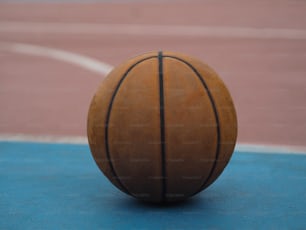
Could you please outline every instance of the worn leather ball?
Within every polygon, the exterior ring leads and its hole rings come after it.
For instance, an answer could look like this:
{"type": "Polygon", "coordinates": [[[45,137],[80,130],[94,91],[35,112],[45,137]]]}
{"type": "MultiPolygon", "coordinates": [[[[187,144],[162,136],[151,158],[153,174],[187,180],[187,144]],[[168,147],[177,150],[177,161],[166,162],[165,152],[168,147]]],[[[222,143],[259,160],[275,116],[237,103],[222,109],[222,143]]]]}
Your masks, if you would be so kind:
{"type": "Polygon", "coordinates": [[[152,52],[131,59],[113,69],[102,82],[92,100],[88,115],[88,140],[92,154],[97,164],[106,177],[120,190],[136,198],[147,201],[156,202],[166,202],[181,201],[198,193],[213,183],[222,172],[229,161],[233,152],[237,135],[237,122],[235,109],[229,92],[224,83],[212,68],[197,59],[181,54],[169,52],[152,52]]]}

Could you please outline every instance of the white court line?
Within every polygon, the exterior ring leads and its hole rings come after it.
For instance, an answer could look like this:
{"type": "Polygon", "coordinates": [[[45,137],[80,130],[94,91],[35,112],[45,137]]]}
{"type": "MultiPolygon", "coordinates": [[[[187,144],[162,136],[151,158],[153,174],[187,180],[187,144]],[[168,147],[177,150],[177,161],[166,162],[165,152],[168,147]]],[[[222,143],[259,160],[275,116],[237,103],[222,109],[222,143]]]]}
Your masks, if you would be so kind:
{"type": "Polygon", "coordinates": [[[16,43],[0,42],[0,50],[7,50],[13,52],[25,54],[30,55],[45,57],[73,64],[86,69],[90,71],[105,75],[109,73],[113,67],[112,66],[97,60],[78,54],[62,50],[56,49],[40,46],[21,43],[16,43]]]}
{"type": "MultiPolygon", "coordinates": [[[[73,144],[88,145],[87,136],[62,136],[40,135],[14,134],[0,134],[0,142],[17,142],[44,143],[67,144],[73,144]]],[[[254,144],[238,143],[235,148],[235,152],[254,153],[278,154],[288,154],[292,153],[297,154],[306,154],[306,146],[286,146],[272,145],[254,144]]]]}
{"type": "Polygon", "coordinates": [[[91,34],[114,35],[125,35],[148,36],[172,36],[195,37],[206,37],[229,38],[243,38],[266,39],[285,39],[306,40],[306,30],[302,29],[276,28],[254,28],[250,27],[210,26],[178,25],[155,25],[133,24],[118,24],[78,23],[56,22],[21,22],[17,21],[13,22],[3,21],[0,24],[0,32],[11,33],[39,33],[74,34],[91,34]]]}
{"type": "Polygon", "coordinates": [[[42,135],[38,135],[18,134],[0,134],[0,142],[26,142],[45,143],[49,143],[68,144],[88,144],[87,137],[83,136],[62,136],[42,135]]]}
{"type": "Polygon", "coordinates": [[[238,152],[246,152],[274,154],[286,154],[290,153],[299,154],[306,154],[306,146],[300,146],[280,145],[260,144],[239,143],[238,143],[236,146],[235,151],[238,152]]]}

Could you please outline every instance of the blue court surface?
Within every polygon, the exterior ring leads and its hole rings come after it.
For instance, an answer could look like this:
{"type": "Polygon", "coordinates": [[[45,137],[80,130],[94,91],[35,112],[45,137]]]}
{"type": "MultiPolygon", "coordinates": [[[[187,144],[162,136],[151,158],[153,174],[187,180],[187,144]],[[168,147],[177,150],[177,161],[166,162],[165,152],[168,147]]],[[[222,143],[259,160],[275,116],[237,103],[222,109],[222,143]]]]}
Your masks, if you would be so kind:
{"type": "Polygon", "coordinates": [[[104,177],[95,164],[87,145],[30,143],[14,142],[0,142],[0,229],[146,229],[306,229],[306,154],[274,154],[235,152],[230,163],[221,176],[211,187],[186,202],[173,205],[162,206],[143,203],[120,192],[104,177]]]}

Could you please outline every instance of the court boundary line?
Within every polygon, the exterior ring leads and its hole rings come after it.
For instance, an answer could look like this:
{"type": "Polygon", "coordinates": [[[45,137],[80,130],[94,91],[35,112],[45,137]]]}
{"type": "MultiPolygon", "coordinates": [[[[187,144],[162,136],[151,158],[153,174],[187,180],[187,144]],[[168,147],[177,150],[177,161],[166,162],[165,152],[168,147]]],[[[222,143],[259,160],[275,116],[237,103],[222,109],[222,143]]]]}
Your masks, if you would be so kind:
{"type": "Polygon", "coordinates": [[[60,49],[51,48],[43,46],[24,43],[6,42],[0,42],[0,50],[4,50],[8,51],[27,55],[44,57],[53,59],[59,61],[69,63],[96,73],[105,75],[109,73],[113,68],[113,66],[98,60],[91,58],[90,57],[73,52],[67,51],[60,49]]]}
{"type": "Polygon", "coordinates": [[[281,39],[306,40],[306,29],[275,28],[262,28],[252,27],[230,26],[218,26],[184,25],[165,25],[143,24],[105,24],[78,22],[38,22],[4,21],[0,21],[0,32],[11,33],[45,33],[68,34],[92,34],[115,35],[151,36],[173,36],[196,37],[229,38],[269,39],[281,39]]]}
{"type": "MultiPolygon", "coordinates": [[[[8,142],[9,143],[16,142],[25,143],[29,143],[62,144],[71,144],[84,145],[88,145],[88,141],[86,136],[72,136],[50,135],[40,135],[18,134],[0,134],[0,143],[8,142]]],[[[235,148],[235,152],[255,153],[274,154],[293,154],[306,155],[306,146],[275,145],[271,144],[249,143],[238,142],[235,148]]]]}

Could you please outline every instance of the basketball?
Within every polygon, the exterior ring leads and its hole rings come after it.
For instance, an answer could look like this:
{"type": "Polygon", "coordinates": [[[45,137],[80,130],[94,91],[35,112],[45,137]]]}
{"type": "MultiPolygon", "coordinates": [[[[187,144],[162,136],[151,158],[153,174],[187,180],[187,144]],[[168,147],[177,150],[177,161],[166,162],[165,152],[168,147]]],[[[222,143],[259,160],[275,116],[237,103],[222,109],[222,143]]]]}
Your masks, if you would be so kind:
{"type": "Polygon", "coordinates": [[[199,60],[182,54],[170,52],[152,52],[131,59],[113,69],[102,82],[92,100],[88,114],[87,129],[89,145],[93,156],[98,166],[107,178],[120,190],[136,198],[146,201],[159,203],[181,201],[198,193],[206,188],[214,182],[222,172],[228,163],[234,150],[237,136],[237,118],[232,98],[226,86],[214,70],[199,60]]]}

